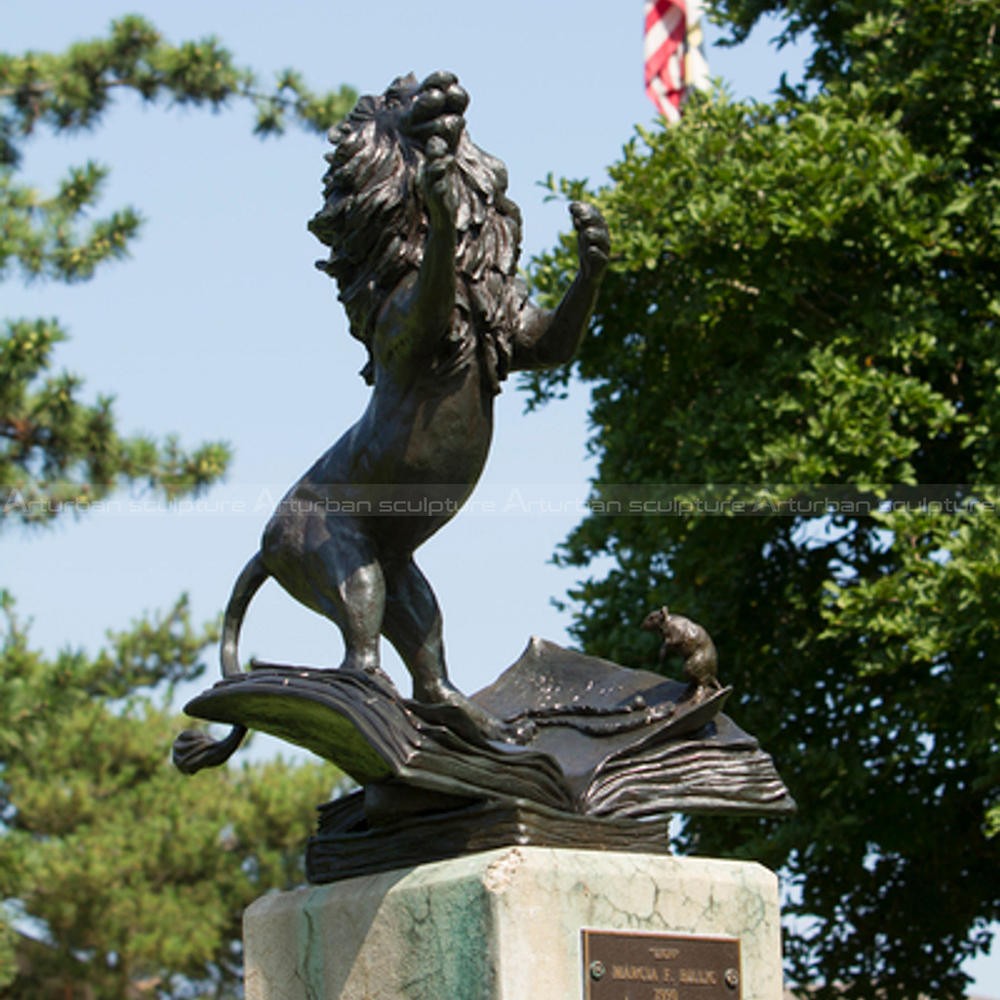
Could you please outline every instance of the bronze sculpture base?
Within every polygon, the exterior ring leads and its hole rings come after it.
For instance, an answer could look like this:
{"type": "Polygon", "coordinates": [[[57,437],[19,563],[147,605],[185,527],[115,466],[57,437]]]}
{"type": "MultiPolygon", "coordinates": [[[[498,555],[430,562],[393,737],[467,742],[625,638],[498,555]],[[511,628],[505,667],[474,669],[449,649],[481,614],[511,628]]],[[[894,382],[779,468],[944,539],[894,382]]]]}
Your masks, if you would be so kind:
{"type": "Polygon", "coordinates": [[[544,808],[533,803],[480,800],[452,810],[409,817],[400,817],[384,825],[372,825],[366,814],[365,790],[360,790],[320,807],[319,831],[308,842],[305,872],[310,883],[321,884],[352,877],[414,866],[508,846],[528,846],[654,854],[670,854],[666,822],[617,821],[597,820],[544,808]]]}
{"type": "Polygon", "coordinates": [[[322,882],[504,846],[523,845],[668,853],[668,819],[677,812],[787,814],[796,808],[766,752],[720,711],[731,689],[706,695],[689,685],[580,654],[533,638],[521,658],[473,700],[499,719],[531,723],[532,735],[524,746],[486,740],[456,708],[425,705],[402,698],[384,675],[261,665],[246,674],[222,680],[186,706],[191,716],[263,730],[298,744],[335,763],[362,787],[359,791],[321,807],[320,829],[309,845],[309,879],[322,882]]]}

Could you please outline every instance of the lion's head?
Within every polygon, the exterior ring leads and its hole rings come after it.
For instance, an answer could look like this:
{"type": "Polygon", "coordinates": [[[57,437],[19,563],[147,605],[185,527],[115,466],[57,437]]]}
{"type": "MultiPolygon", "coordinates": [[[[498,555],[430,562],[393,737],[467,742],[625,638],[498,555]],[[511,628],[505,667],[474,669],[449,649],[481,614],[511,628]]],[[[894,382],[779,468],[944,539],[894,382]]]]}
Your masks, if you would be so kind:
{"type": "MultiPolygon", "coordinates": [[[[386,297],[421,263],[429,224],[420,181],[425,158],[422,145],[408,137],[399,125],[419,89],[415,76],[397,78],[382,96],[364,95],[346,119],[330,130],[329,141],[337,148],[326,156],[330,166],[324,177],[324,206],[309,223],[309,228],[331,251],[328,259],[316,265],[336,280],[354,335],[370,348],[375,319],[386,297]]],[[[456,257],[457,305],[454,334],[462,336],[471,324],[485,350],[485,375],[494,393],[507,374],[510,361],[510,337],[527,291],[515,277],[521,239],[520,209],[506,196],[507,172],[502,162],[474,145],[463,130],[455,151],[458,237],[456,257]]],[[[374,379],[371,361],[362,372],[369,384],[374,379]]]]}

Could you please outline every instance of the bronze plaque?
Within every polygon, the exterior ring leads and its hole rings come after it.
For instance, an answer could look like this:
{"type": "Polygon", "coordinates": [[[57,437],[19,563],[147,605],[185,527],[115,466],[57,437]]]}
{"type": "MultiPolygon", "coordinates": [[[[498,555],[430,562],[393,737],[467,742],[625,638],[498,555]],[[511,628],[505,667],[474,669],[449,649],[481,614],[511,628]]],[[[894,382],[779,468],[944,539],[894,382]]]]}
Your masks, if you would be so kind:
{"type": "Polygon", "coordinates": [[[584,1000],[740,1000],[742,975],[739,938],[637,932],[605,931],[582,929],[582,944],[584,988],[584,1000]]]}

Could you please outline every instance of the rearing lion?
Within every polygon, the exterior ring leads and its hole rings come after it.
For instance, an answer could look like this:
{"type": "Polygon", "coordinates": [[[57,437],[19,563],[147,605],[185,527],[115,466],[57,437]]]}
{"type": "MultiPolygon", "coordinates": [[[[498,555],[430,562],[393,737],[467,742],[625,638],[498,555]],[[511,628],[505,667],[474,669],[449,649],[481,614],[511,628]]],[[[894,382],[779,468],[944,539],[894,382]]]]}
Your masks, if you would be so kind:
{"type": "MultiPolygon", "coordinates": [[[[556,310],[535,308],[516,272],[521,236],[520,210],[506,197],[506,167],[468,140],[463,115],[469,99],[453,74],[438,72],[418,84],[413,75],[397,79],[381,97],[363,96],[346,120],[331,130],[323,207],[310,223],[310,230],[332,250],[318,266],[336,279],[352,332],[368,348],[369,360],[362,373],[374,390],[364,416],[293,486],[264,530],[261,548],[239,575],[225,613],[221,659],[224,676],[239,673],[237,642],[243,615],[255,591],[271,576],[294,598],[338,624],[347,650],[340,669],[378,673],[380,634],[395,646],[412,676],[415,700],[455,705],[472,718],[487,738],[517,740],[526,734],[504,725],[463,696],[449,681],[444,660],[441,613],[431,587],[413,560],[413,552],[455,514],[471,493],[484,467],[492,436],[493,400],[508,372],[557,365],[571,360],[587,327],[608,260],[609,238],[605,222],[593,207],[575,203],[570,208],[578,236],[579,272],[556,310]],[[343,498],[364,496],[366,486],[404,493],[417,487],[437,500],[432,514],[341,514],[343,498]]],[[[188,735],[174,753],[179,766],[189,772],[227,759],[246,732],[238,726],[222,743],[188,735]]]]}

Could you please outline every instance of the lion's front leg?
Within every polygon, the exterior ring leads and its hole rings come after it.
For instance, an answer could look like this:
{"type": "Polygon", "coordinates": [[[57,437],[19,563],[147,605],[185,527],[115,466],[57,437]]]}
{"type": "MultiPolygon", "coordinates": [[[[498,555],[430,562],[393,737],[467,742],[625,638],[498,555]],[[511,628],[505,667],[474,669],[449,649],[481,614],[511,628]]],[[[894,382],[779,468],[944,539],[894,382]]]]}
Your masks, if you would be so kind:
{"type": "Polygon", "coordinates": [[[399,129],[424,156],[420,182],[429,225],[422,261],[415,280],[408,282],[385,315],[384,337],[394,341],[391,353],[398,358],[407,357],[415,361],[426,352],[435,349],[449,333],[455,304],[456,285],[455,260],[457,237],[455,221],[458,203],[455,176],[455,153],[465,127],[463,114],[469,98],[452,73],[437,72],[428,77],[421,85],[409,108],[400,121],[399,129]],[[399,335],[403,330],[413,352],[399,353],[399,335]]]}
{"type": "Polygon", "coordinates": [[[527,302],[522,312],[520,326],[514,335],[512,370],[531,370],[565,364],[572,360],[584,336],[596,303],[600,286],[608,265],[610,253],[610,239],[607,224],[596,208],[584,203],[574,202],[569,207],[577,235],[579,268],[571,285],[555,310],[542,310],[527,302]]]}

